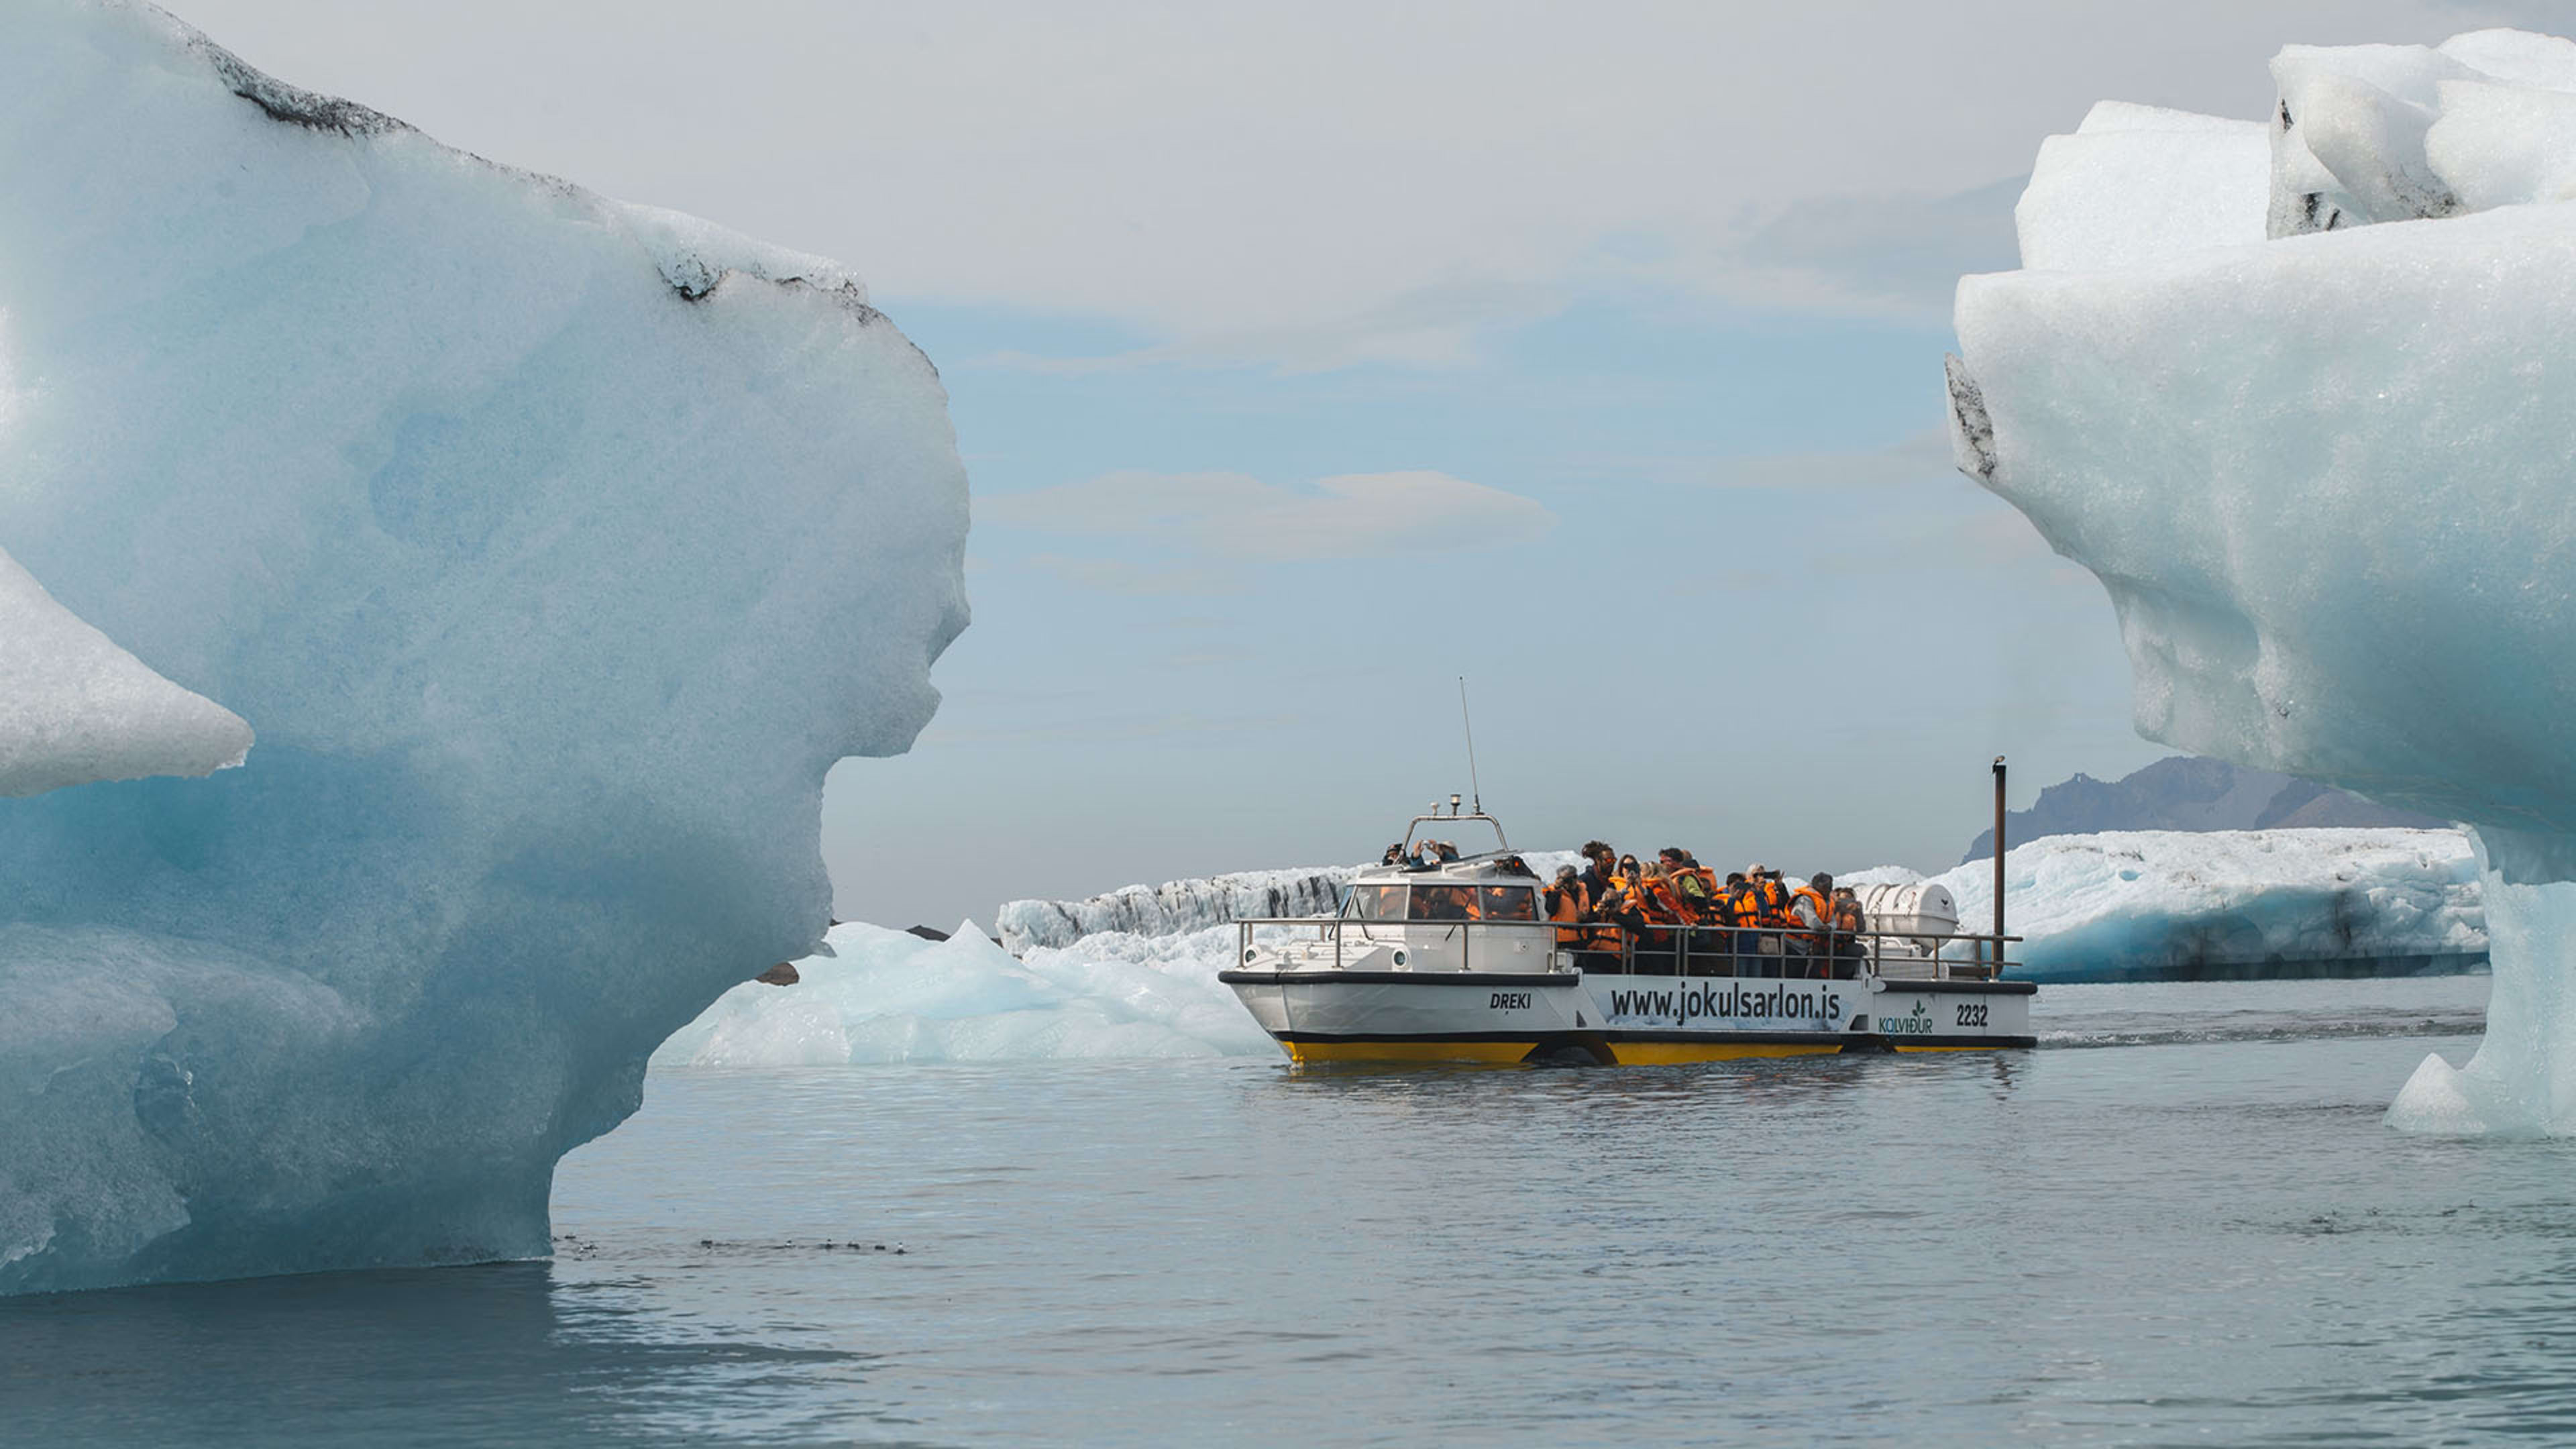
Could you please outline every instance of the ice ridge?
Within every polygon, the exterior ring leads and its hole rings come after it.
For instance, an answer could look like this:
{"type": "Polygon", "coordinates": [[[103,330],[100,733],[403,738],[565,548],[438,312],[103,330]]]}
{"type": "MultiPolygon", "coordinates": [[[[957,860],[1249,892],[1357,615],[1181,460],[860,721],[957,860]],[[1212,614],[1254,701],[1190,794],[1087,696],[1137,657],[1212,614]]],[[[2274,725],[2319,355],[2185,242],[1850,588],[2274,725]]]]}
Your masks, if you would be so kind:
{"type": "MultiPolygon", "coordinates": [[[[936,371],[836,266],[459,153],[382,114],[272,81],[157,9],[127,0],[21,0],[0,59],[0,549],[0,690],[36,667],[70,683],[24,695],[54,725],[104,694],[102,741],[157,714],[178,724],[104,762],[39,764],[50,790],[0,803],[0,1291],[542,1255],[555,1160],[633,1111],[650,1051],[738,981],[811,951],[827,920],[819,792],[836,759],[905,750],[937,705],[928,667],[964,624],[965,481],[936,371]]],[[[0,705],[0,752],[29,735],[0,705]]]]}

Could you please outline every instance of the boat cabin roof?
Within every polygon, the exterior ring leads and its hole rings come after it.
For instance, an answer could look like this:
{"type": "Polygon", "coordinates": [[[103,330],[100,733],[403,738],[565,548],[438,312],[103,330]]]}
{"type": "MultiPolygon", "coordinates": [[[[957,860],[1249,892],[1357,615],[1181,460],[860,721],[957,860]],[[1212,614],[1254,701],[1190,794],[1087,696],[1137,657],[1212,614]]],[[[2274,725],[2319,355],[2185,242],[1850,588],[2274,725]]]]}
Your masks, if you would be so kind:
{"type": "Polygon", "coordinates": [[[1521,882],[1534,887],[1544,883],[1515,852],[1494,851],[1426,864],[1411,862],[1368,868],[1354,877],[1353,885],[1394,885],[1425,882],[1488,883],[1521,882]]]}

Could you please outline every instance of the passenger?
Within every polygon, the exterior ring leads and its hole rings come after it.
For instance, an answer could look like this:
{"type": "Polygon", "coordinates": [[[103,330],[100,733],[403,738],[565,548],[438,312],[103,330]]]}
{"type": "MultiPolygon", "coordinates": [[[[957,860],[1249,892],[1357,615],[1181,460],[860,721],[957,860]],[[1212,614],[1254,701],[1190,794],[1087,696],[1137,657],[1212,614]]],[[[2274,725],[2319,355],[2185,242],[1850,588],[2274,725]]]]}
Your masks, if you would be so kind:
{"type": "Polygon", "coordinates": [[[1649,908],[1650,890],[1633,857],[1621,857],[1611,880],[1611,894],[1595,909],[1599,918],[1620,928],[1633,970],[1658,973],[1669,969],[1669,934],[1659,929],[1649,908]]]}
{"type": "Polygon", "coordinates": [[[1832,892],[1833,924],[1835,947],[1835,974],[1844,979],[1857,979],[1867,958],[1867,947],[1861,938],[1867,929],[1866,918],[1853,889],[1839,886],[1832,892]]]}
{"type": "Polygon", "coordinates": [[[1661,974],[1678,973],[1682,929],[1690,920],[1673,890],[1670,879],[1660,863],[1645,866],[1633,894],[1646,924],[1639,948],[1640,957],[1653,956],[1652,969],[1661,974]]]}
{"type": "Polygon", "coordinates": [[[1805,974],[1828,978],[1831,973],[1832,948],[1829,939],[1832,914],[1831,897],[1833,883],[1830,874],[1818,873],[1792,892],[1791,913],[1799,929],[1789,938],[1792,957],[1804,956],[1807,967],[1805,974]]]}
{"type": "Polygon", "coordinates": [[[1659,852],[1659,859],[1677,897],[1689,910],[1695,919],[1706,920],[1716,894],[1714,875],[1698,864],[1688,851],[1668,846],[1659,852]]]}
{"type": "Polygon", "coordinates": [[[1389,844],[1381,860],[1381,866],[1395,866],[1403,863],[1405,859],[1404,847],[1401,841],[1389,844]]]}
{"type": "Polygon", "coordinates": [[[1573,949],[1582,943],[1583,933],[1577,928],[1589,912],[1590,902],[1575,867],[1569,864],[1559,868],[1553,882],[1543,891],[1542,902],[1547,919],[1560,924],[1555,936],[1560,948],[1573,949]]]}
{"type": "Polygon", "coordinates": [[[1478,918],[1489,921],[1530,921],[1538,918],[1532,914],[1531,892],[1525,887],[1503,884],[1486,884],[1476,889],[1478,918]]]}
{"type": "Polygon", "coordinates": [[[1613,909],[1620,890],[1615,854],[1605,842],[1588,841],[1582,852],[1588,863],[1586,869],[1575,879],[1583,894],[1586,950],[1581,966],[1588,973],[1618,972],[1626,969],[1627,936],[1613,909]]]}
{"type": "Polygon", "coordinates": [[[1612,888],[1610,882],[1616,871],[1614,850],[1604,842],[1592,839],[1583,846],[1580,853],[1588,864],[1581,877],[1589,901],[1596,906],[1608,899],[1612,888]]]}
{"type": "Polygon", "coordinates": [[[1789,896],[1778,872],[1758,862],[1748,866],[1746,873],[1755,899],[1758,934],[1755,948],[1765,960],[1761,974],[1767,977],[1782,977],[1786,968],[1785,929],[1792,925],[1789,896]]]}
{"type": "Polygon", "coordinates": [[[1755,929],[1759,921],[1758,899],[1743,872],[1730,872],[1721,886],[1718,903],[1722,921],[1729,929],[1729,950],[1732,974],[1738,976],[1758,974],[1758,940],[1755,929]]]}

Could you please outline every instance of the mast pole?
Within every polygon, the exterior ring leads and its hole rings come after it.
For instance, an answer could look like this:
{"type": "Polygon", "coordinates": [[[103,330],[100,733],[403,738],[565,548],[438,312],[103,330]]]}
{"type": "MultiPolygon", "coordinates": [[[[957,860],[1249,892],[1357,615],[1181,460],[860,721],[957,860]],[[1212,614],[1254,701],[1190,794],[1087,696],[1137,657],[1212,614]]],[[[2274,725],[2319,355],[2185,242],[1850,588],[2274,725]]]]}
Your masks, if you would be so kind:
{"type": "Polygon", "coordinates": [[[1458,680],[1466,745],[1470,763],[1474,813],[1482,815],[1480,784],[1477,779],[1476,763],[1472,734],[1472,720],[1469,711],[1466,684],[1463,676],[1459,676],[1458,680]]]}
{"type": "Polygon", "coordinates": [[[2006,821],[2006,757],[1997,756],[1993,764],[1994,798],[1994,853],[1993,916],[1996,941],[1996,974],[1999,978],[2005,952],[2004,937],[2006,930],[2005,895],[2006,821]]]}

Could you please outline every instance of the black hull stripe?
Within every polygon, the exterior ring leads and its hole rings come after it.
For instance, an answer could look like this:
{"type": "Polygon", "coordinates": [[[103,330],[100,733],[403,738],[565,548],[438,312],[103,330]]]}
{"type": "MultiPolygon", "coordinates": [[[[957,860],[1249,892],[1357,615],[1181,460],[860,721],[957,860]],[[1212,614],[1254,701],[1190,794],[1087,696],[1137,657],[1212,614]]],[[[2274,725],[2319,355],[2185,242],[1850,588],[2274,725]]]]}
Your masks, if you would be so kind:
{"type": "MultiPolygon", "coordinates": [[[[1300,970],[1296,971],[1228,969],[1219,972],[1217,980],[1226,985],[1415,985],[1479,988],[1572,987],[1587,978],[1568,973],[1437,972],[1300,970]]],[[[2035,995],[2038,984],[2023,980],[1985,981],[1977,980],[1895,981],[1884,982],[1887,994],[2035,995]]],[[[1788,977],[1665,976],[1648,979],[1704,981],[1818,981],[1824,978],[1788,977]]],[[[1617,973],[1600,973],[1589,979],[1613,982],[1640,979],[1617,973]]]]}
{"type": "Polygon", "coordinates": [[[2038,983],[2026,980],[1919,980],[1881,978],[1886,993],[1890,995],[1917,992],[1931,994],[1986,994],[2031,995],[2038,991],[2038,983]]]}
{"type": "Polygon", "coordinates": [[[1413,1033],[1401,1034],[1292,1031],[1270,1033],[1282,1043],[1346,1044],[1472,1043],[1532,1043],[1538,1045],[1579,1045],[1589,1043],[1678,1043],[1716,1045],[1774,1044],[1779,1045],[1826,1046],[1856,1042],[1884,1043],[1896,1047],[1909,1046],[2035,1048],[2036,1037],[1952,1034],[1889,1036],[1863,1031],[1827,1032],[1694,1032],[1641,1030],[1413,1033]]]}
{"type": "Polygon", "coordinates": [[[1220,971],[1218,981],[1230,985],[1416,985],[1479,988],[1530,987],[1563,988],[1577,986],[1582,978],[1569,973],[1429,972],[1387,971],[1264,971],[1236,969],[1220,971]]]}

